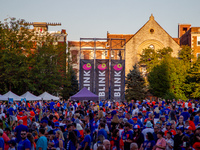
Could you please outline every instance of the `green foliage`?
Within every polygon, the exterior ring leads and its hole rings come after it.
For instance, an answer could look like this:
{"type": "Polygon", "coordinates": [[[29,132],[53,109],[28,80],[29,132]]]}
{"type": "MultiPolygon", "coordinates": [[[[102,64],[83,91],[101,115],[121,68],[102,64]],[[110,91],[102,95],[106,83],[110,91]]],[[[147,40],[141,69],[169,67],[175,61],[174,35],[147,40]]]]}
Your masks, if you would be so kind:
{"type": "Polygon", "coordinates": [[[131,99],[138,100],[143,100],[145,97],[145,81],[140,72],[137,66],[135,66],[137,65],[133,66],[133,70],[130,70],[130,73],[127,75],[125,85],[126,83],[126,88],[127,88],[125,92],[126,92],[126,99],[129,100],[133,100],[131,99]]]}
{"type": "Polygon", "coordinates": [[[63,89],[61,93],[62,97],[65,99],[67,99],[71,96],[77,93],[78,91],[78,82],[75,71],[71,68],[73,67],[69,67],[68,70],[67,74],[67,78],[65,79],[65,83],[63,87],[63,89]]]}
{"type": "Polygon", "coordinates": [[[199,100],[200,96],[200,61],[199,59],[195,62],[194,62],[193,66],[191,68],[188,72],[188,73],[185,84],[185,92],[187,96],[187,97],[192,98],[196,98],[194,99],[198,98],[199,100]]]}
{"type": "Polygon", "coordinates": [[[46,91],[52,94],[57,94],[62,92],[63,88],[69,85],[73,86],[72,90],[78,89],[75,83],[71,83],[71,79],[70,81],[69,78],[73,78],[73,82],[76,75],[72,73],[73,71],[67,75],[66,70],[66,44],[53,44],[58,40],[46,32],[39,34],[35,34],[34,31],[29,29],[24,22],[24,20],[17,20],[14,18],[9,18],[11,19],[6,19],[4,23],[0,23],[0,93],[2,94],[7,92],[11,90],[15,93],[20,95],[24,93],[29,90],[31,92],[37,95],[42,93],[46,91]],[[73,77],[69,77],[71,74],[73,77]]]}
{"type": "Polygon", "coordinates": [[[179,60],[168,55],[164,57],[160,64],[153,68],[151,72],[149,74],[148,78],[150,90],[155,96],[165,98],[173,98],[186,100],[187,99],[184,92],[184,83],[186,79],[187,73],[187,71],[182,60],[179,60]]]}
{"type": "Polygon", "coordinates": [[[143,50],[141,55],[140,56],[140,60],[139,64],[143,64],[147,65],[147,70],[149,73],[152,69],[153,68],[159,64],[162,59],[166,56],[171,56],[172,51],[174,51],[169,47],[165,47],[167,48],[159,49],[157,51],[154,49],[148,48],[143,50]]]}
{"type": "Polygon", "coordinates": [[[0,76],[0,93],[4,93],[11,89],[12,86],[12,91],[18,93],[16,94],[20,94],[25,91],[24,85],[28,84],[27,75],[28,66],[27,63],[27,59],[26,54],[30,53],[31,47],[33,46],[31,42],[28,42],[32,39],[33,33],[29,31],[27,26],[23,25],[20,25],[25,21],[21,20],[17,20],[17,22],[15,18],[9,18],[11,19],[6,19],[4,23],[0,23],[0,76]]]}
{"type": "Polygon", "coordinates": [[[191,49],[192,48],[187,45],[183,45],[185,46],[182,46],[182,48],[179,52],[179,58],[181,59],[186,63],[191,63],[191,61],[194,57],[193,54],[193,50],[191,49]]]}

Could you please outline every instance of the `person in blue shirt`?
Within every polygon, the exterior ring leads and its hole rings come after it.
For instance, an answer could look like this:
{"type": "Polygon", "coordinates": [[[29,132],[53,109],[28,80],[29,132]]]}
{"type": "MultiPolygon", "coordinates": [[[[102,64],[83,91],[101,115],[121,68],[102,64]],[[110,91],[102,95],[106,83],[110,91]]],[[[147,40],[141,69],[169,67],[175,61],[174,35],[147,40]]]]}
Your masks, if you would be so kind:
{"type": "Polygon", "coordinates": [[[103,105],[102,101],[99,102],[99,107],[102,107],[103,105]]]}
{"type": "Polygon", "coordinates": [[[15,116],[15,111],[12,106],[10,103],[10,106],[8,110],[7,109],[11,123],[11,127],[14,123],[15,121],[15,117],[14,114],[15,116]]]}
{"type": "Polygon", "coordinates": [[[153,135],[151,132],[148,132],[146,136],[147,140],[145,140],[143,144],[141,146],[142,149],[147,150],[152,150],[156,143],[155,143],[153,135]]]}
{"type": "Polygon", "coordinates": [[[134,123],[132,119],[130,118],[130,114],[127,113],[125,116],[128,120],[129,123],[133,125],[134,123]]]}
{"type": "Polygon", "coordinates": [[[184,108],[184,112],[183,112],[180,114],[184,117],[184,121],[188,120],[188,119],[190,116],[189,111],[188,113],[187,108],[184,108]]]}
{"type": "Polygon", "coordinates": [[[22,130],[21,133],[21,141],[18,143],[17,150],[31,150],[31,143],[27,138],[27,131],[26,130],[22,130]]]}
{"type": "Polygon", "coordinates": [[[54,108],[55,103],[54,102],[52,99],[50,105],[49,103],[50,107],[50,110],[53,110],[54,108]]]}
{"type": "Polygon", "coordinates": [[[124,131],[122,133],[122,139],[124,143],[124,150],[130,150],[130,145],[133,141],[133,132],[134,131],[130,130],[131,125],[127,122],[128,123],[125,123],[124,127],[124,131]]]}
{"type": "Polygon", "coordinates": [[[66,150],[76,150],[78,141],[77,142],[77,138],[74,132],[72,131],[70,131],[68,135],[68,140],[66,150]]]}
{"type": "Polygon", "coordinates": [[[125,115],[124,115],[122,110],[119,110],[119,113],[118,118],[120,119],[121,118],[125,118],[125,115]]]}
{"type": "Polygon", "coordinates": [[[2,138],[3,132],[2,128],[1,130],[0,128],[0,150],[4,150],[4,139],[2,138]]]}
{"type": "Polygon", "coordinates": [[[21,140],[21,131],[25,131],[28,132],[29,130],[27,126],[23,125],[23,120],[19,120],[18,122],[19,124],[20,125],[16,126],[15,131],[16,138],[16,142],[19,143],[21,140]]]}
{"type": "Polygon", "coordinates": [[[104,139],[108,139],[107,133],[105,129],[105,124],[104,123],[100,123],[99,125],[99,129],[100,128],[98,132],[98,136],[101,135],[102,135],[106,138],[104,139]]]}
{"type": "Polygon", "coordinates": [[[85,134],[86,136],[84,138],[83,142],[81,144],[81,149],[86,150],[90,150],[91,142],[90,129],[86,128],[85,130],[85,134]]]}
{"type": "Polygon", "coordinates": [[[47,143],[48,145],[47,138],[44,136],[45,130],[44,128],[40,128],[39,130],[39,134],[40,138],[38,140],[36,144],[36,150],[46,150],[47,148],[47,143]]]}

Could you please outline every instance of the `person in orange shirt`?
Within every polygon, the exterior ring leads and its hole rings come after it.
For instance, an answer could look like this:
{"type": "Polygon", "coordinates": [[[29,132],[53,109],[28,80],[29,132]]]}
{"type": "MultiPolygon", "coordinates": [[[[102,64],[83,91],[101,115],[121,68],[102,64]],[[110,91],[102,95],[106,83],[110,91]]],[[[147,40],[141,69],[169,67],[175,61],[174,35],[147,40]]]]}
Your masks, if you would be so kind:
{"type": "Polygon", "coordinates": [[[30,119],[32,122],[32,118],[35,117],[35,114],[33,110],[32,110],[28,113],[30,113],[30,119]]]}
{"type": "Polygon", "coordinates": [[[27,126],[27,120],[29,116],[29,115],[26,111],[22,112],[23,111],[19,112],[19,114],[17,116],[18,121],[21,120],[23,120],[23,125],[27,126]]]}
{"type": "Polygon", "coordinates": [[[192,131],[195,131],[196,127],[195,126],[194,120],[194,116],[190,116],[189,125],[191,128],[192,126],[192,131]]]}
{"type": "Polygon", "coordinates": [[[58,113],[56,109],[54,114],[57,118],[57,120],[60,118],[58,113]]]}

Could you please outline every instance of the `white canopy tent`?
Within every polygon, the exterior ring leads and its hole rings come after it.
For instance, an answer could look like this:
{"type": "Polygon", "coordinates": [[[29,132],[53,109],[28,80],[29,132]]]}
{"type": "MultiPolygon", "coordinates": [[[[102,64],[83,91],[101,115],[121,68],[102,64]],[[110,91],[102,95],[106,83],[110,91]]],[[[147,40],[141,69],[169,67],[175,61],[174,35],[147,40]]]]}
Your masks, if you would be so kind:
{"type": "Polygon", "coordinates": [[[8,97],[4,96],[0,94],[0,101],[8,101],[8,97]]]}
{"type": "Polygon", "coordinates": [[[9,98],[13,98],[14,101],[22,101],[20,100],[24,97],[21,97],[10,91],[3,95],[4,96],[9,98]]]}
{"type": "Polygon", "coordinates": [[[44,100],[53,100],[51,99],[55,100],[59,100],[59,97],[54,96],[48,93],[49,92],[44,92],[44,93],[38,96],[39,97],[43,98],[41,99],[44,100]]]}
{"type": "Polygon", "coordinates": [[[42,100],[42,98],[34,95],[28,91],[22,95],[21,96],[21,97],[26,99],[26,101],[35,101],[42,100]]]}

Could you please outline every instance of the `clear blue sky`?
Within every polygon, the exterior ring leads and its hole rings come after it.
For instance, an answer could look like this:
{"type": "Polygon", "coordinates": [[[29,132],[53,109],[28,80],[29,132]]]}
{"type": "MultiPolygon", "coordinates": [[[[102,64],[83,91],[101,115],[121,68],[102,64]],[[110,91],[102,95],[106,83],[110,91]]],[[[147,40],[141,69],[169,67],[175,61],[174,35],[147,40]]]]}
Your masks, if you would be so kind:
{"type": "Polygon", "coordinates": [[[85,37],[106,37],[107,31],[113,34],[133,34],[139,30],[148,20],[152,12],[156,21],[173,37],[177,37],[178,33],[178,23],[189,23],[193,26],[200,26],[200,0],[131,0],[32,0],[34,1],[26,0],[0,0],[0,21],[2,21],[8,17],[14,17],[18,19],[24,19],[29,22],[61,22],[62,26],[54,27],[50,27],[49,31],[54,31],[64,29],[66,29],[68,36],[68,40],[78,40],[85,37]]]}

